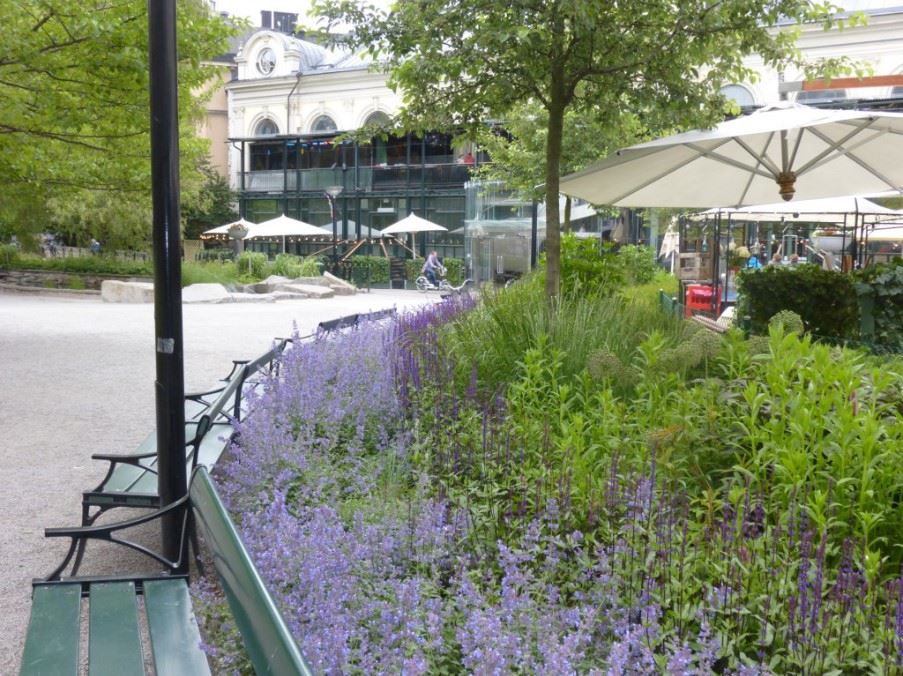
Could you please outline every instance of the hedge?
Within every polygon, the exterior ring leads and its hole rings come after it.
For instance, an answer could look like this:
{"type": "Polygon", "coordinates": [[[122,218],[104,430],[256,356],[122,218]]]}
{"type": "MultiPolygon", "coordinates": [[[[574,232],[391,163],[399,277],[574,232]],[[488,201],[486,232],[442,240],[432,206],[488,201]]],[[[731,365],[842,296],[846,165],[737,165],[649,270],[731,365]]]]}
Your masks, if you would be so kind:
{"type": "Polygon", "coordinates": [[[768,334],[768,323],[771,317],[783,310],[793,311],[801,317],[807,331],[820,336],[842,338],[854,336],[857,332],[859,321],[858,302],[853,280],[849,275],[840,272],[825,270],[818,266],[806,264],[792,267],[782,267],[770,266],[760,270],[745,270],[739,273],[737,280],[739,295],[739,316],[749,316],[752,333],[768,334]]]}

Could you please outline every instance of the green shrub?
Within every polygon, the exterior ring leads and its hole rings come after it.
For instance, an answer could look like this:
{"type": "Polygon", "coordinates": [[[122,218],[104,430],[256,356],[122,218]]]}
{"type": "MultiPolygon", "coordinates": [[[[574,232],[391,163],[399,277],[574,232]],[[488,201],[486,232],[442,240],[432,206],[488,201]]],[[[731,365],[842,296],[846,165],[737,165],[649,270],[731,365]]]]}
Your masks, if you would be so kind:
{"type": "Polygon", "coordinates": [[[646,284],[652,281],[658,269],[654,250],[650,247],[637,245],[623,245],[618,251],[618,255],[623,258],[626,278],[632,284],[646,284]]]}
{"type": "Polygon", "coordinates": [[[872,303],[871,311],[874,321],[874,336],[869,338],[880,344],[903,350],[903,258],[897,258],[887,263],[872,266],[856,272],[854,276],[859,283],[856,288],[864,295],[869,295],[872,303]]]}
{"type": "Polygon", "coordinates": [[[792,310],[801,317],[807,330],[818,336],[837,338],[853,336],[858,328],[858,303],[851,276],[839,272],[825,270],[815,265],[802,265],[794,267],[768,267],[761,270],[745,270],[736,277],[740,294],[739,303],[739,316],[749,316],[751,332],[763,334],[767,333],[769,320],[781,310],[792,310]]]}
{"type": "Polygon", "coordinates": [[[71,273],[82,273],[102,275],[106,274],[144,276],[153,276],[153,265],[151,261],[120,260],[108,255],[95,255],[80,257],[45,258],[36,255],[20,254],[10,263],[10,267],[21,269],[48,270],[71,273]]]}
{"type": "Polygon", "coordinates": [[[197,253],[196,258],[199,262],[214,261],[232,261],[234,258],[234,251],[229,248],[218,248],[214,249],[204,249],[197,253]]]}
{"type": "Polygon", "coordinates": [[[66,288],[73,290],[83,290],[87,288],[86,282],[82,277],[76,276],[69,276],[66,280],[66,288]]]}
{"type": "Polygon", "coordinates": [[[448,257],[443,259],[443,264],[447,270],[446,278],[453,286],[459,286],[464,280],[465,269],[463,259],[448,257]]]}
{"type": "Polygon", "coordinates": [[[637,345],[653,332],[659,331],[664,337],[668,346],[680,341],[686,333],[686,322],[663,315],[659,310],[655,293],[625,301],[619,297],[566,293],[550,304],[545,295],[541,275],[531,274],[511,288],[485,291],[477,308],[454,323],[444,336],[462,371],[459,375],[465,382],[475,364],[481,377],[494,389],[514,380],[526,351],[537,346],[541,338],[561,353],[561,373],[569,378],[583,372],[591,355],[600,350],[607,350],[628,365],[635,359],[637,345]]]}
{"type": "Polygon", "coordinates": [[[267,261],[267,255],[262,253],[245,251],[238,257],[237,266],[239,272],[240,278],[246,278],[252,281],[257,281],[266,277],[267,261]]]}
{"type": "Polygon", "coordinates": [[[324,267],[323,259],[315,256],[308,256],[303,258],[302,258],[299,265],[298,276],[303,277],[317,277],[321,275],[324,267]]]}
{"type": "Polygon", "coordinates": [[[227,286],[235,284],[238,280],[238,272],[235,264],[231,262],[219,262],[213,261],[204,263],[198,262],[182,261],[182,287],[200,283],[218,283],[227,286]]]}
{"type": "MultiPolygon", "coordinates": [[[[609,295],[624,286],[626,280],[625,267],[627,258],[622,258],[612,252],[610,246],[606,245],[600,250],[599,243],[596,239],[579,238],[573,234],[566,234],[561,237],[561,293],[603,294],[609,295]]],[[[542,265],[546,262],[543,256],[542,265]]]]}
{"type": "Polygon", "coordinates": [[[387,283],[390,278],[390,263],[388,258],[380,256],[357,255],[351,258],[352,266],[352,281],[358,285],[366,285],[368,278],[370,283],[374,284],[387,283]]]}
{"type": "Polygon", "coordinates": [[[13,264],[19,257],[19,251],[18,247],[12,244],[0,245],[0,265],[8,266],[13,264]]]}
{"type": "Polygon", "coordinates": [[[301,262],[302,258],[293,254],[281,253],[276,255],[272,268],[273,274],[293,279],[301,277],[301,262]]]}
{"type": "Polygon", "coordinates": [[[414,282],[420,274],[425,261],[423,258],[414,258],[405,260],[405,272],[407,281],[414,282]]]}

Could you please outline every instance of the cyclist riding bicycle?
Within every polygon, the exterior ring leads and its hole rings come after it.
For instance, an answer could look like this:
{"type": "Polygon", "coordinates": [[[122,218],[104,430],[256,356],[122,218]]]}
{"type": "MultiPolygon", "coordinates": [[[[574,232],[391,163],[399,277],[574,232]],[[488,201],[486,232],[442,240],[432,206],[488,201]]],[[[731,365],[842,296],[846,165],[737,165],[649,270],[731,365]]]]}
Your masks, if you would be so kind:
{"type": "Polygon", "coordinates": [[[438,284],[437,274],[441,274],[442,266],[439,260],[437,252],[433,249],[427,258],[422,268],[421,272],[426,276],[430,283],[434,286],[438,284]]]}

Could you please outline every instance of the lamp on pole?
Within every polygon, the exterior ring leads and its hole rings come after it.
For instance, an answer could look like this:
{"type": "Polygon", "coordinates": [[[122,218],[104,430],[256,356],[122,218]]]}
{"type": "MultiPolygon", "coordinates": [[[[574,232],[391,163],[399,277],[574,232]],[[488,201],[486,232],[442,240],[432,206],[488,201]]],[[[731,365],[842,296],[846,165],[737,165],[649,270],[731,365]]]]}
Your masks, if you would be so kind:
{"type": "Polygon", "coordinates": [[[336,199],[343,191],[343,186],[339,185],[334,185],[325,188],[325,192],[330,203],[332,219],[332,230],[333,234],[332,243],[332,271],[334,275],[337,271],[338,264],[337,249],[337,226],[336,199]]]}

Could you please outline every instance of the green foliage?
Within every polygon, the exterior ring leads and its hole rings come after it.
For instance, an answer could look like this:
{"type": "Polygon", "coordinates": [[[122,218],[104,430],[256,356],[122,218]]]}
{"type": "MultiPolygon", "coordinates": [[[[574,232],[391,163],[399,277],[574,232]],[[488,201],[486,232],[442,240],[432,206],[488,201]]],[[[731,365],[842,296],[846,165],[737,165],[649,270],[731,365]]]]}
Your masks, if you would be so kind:
{"type": "Polygon", "coordinates": [[[217,261],[222,262],[227,261],[231,262],[234,257],[234,250],[230,248],[217,248],[213,249],[204,249],[198,252],[197,257],[198,261],[217,261]]]}
{"type": "Polygon", "coordinates": [[[12,244],[0,245],[0,265],[10,266],[19,258],[19,248],[12,244]]]}
{"type": "Polygon", "coordinates": [[[262,279],[266,276],[267,268],[267,258],[266,254],[255,252],[244,251],[239,256],[236,262],[237,269],[240,276],[258,280],[262,279]]]}
{"type": "Polygon", "coordinates": [[[897,258],[887,263],[867,267],[853,274],[861,285],[865,285],[873,303],[872,312],[875,324],[875,332],[874,339],[877,343],[899,349],[903,349],[903,258],[897,258]]]}
{"type": "Polygon", "coordinates": [[[188,239],[198,239],[205,230],[238,220],[239,215],[234,206],[237,202],[237,195],[230,188],[227,180],[206,163],[199,168],[204,178],[203,186],[188,200],[183,200],[182,207],[182,212],[185,225],[184,236],[188,239]]]}
{"type": "Polygon", "coordinates": [[[323,266],[322,260],[320,258],[313,256],[302,257],[300,262],[298,272],[300,277],[317,277],[321,275],[323,266]]]}
{"type": "Polygon", "coordinates": [[[618,250],[618,255],[624,259],[626,276],[631,284],[646,284],[652,281],[659,269],[656,263],[655,251],[650,247],[639,245],[623,245],[618,250]]]}
{"type": "Polygon", "coordinates": [[[205,263],[197,262],[183,261],[181,269],[182,283],[183,287],[201,283],[218,283],[228,287],[236,284],[238,280],[238,273],[236,265],[230,261],[223,263],[214,261],[205,263]]]}
{"type": "Polygon", "coordinates": [[[66,288],[73,290],[83,290],[87,288],[86,283],[82,277],[76,276],[71,276],[66,280],[65,284],[66,288]]]}
{"type": "Polygon", "coordinates": [[[852,336],[858,327],[858,306],[851,276],[835,271],[829,271],[813,265],[802,265],[794,267],[767,267],[761,270],[747,270],[740,273],[737,278],[740,297],[738,308],[740,316],[749,316],[753,333],[767,333],[768,321],[781,310],[789,310],[801,316],[806,330],[819,336],[839,338],[852,336]]]}
{"type": "Polygon", "coordinates": [[[302,257],[293,254],[281,253],[276,255],[271,270],[272,274],[294,279],[302,276],[301,271],[302,257]]]}
{"type": "Polygon", "coordinates": [[[613,253],[609,245],[604,245],[601,250],[598,240],[586,238],[578,238],[574,233],[561,236],[561,287],[564,292],[569,293],[610,295],[626,283],[626,267],[628,259],[620,257],[613,253]]]}
{"type": "MultiPolygon", "coordinates": [[[[0,220],[14,223],[18,234],[51,230],[84,242],[93,235],[108,248],[143,245],[149,238],[150,170],[149,153],[147,3],[135,0],[111,3],[98,0],[29,0],[17,3],[0,3],[0,23],[4,28],[4,41],[0,56],[0,129],[0,220]]],[[[207,142],[198,138],[196,128],[205,100],[202,89],[218,71],[205,63],[227,50],[231,29],[200,0],[178,3],[179,94],[181,191],[187,203],[203,182],[198,168],[207,155],[207,142]]]]}
{"type": "Polygon", "coordinates": [[[406,280],[409,282],[414,282],[421,273],[422,268],[425,262],[423,258],[405,259],[405,268],[406,280]]]}
{"type": "Polygon", "coordinates": [[[153,276],[153,267],[151,261],[137,261],[121,260],[109,255],[74,257],[46,258],[35,255],[22,254],[10,262],[10,267],[22,269],[47,270],[75,273],[153,276]]]}
{"type": "Polygon", "coordinates": [[[769,327],[778,329],[783,333],[795,333],[801,335],[804,333],[805,328],[803,320],[797,313],[787,310],[782,310],[774,315],[769,321],[769,327]]]}
{"type": "Polygon", "coordinates": [[[625,364],[633,362],[637,346],[649,333],[659,330],[669,344],[678,342],[686,333],[685,323],[663,316],[657,307],[656,290],[645,296],[635,295],[629,303],[618,297],[575,294],[565,294],[552,303],[543,298],[542,280],[539,275],[529,275],[511,288],[485,291],[477,308],[454,323],[443,336],[460,367],[459,382],[467,382],[473,365],[490,391],[502,388],[514,378],[526,351],[536,346],[541,338],[562,354],[561,371],[567,378],[575,377],[583,371],[591,354],[602,348],[612,352],[625,364]]]}
{"type": "Polygon", "coordinates": [[[447,257],[443,259],[443,264],[446,268],[447,272],[446,277],[450,284],[457,286],[461,284],[464,280],[464,274],[465,268],[463,259],[447,257]]]}
{"type": "Polygon", "coordinates": [[[389,259],[383,256],[374,256],[356,255],[351,258],[352,264],[352,281],[359,286],[366,285],[368,278],[371,284],[379,284],[388,283],[390,279],[390,264],[389,259]]]}

